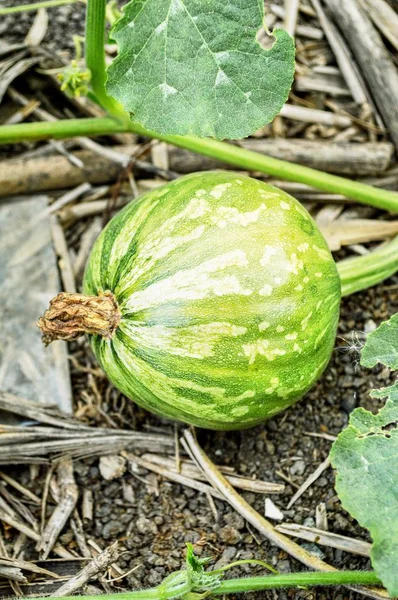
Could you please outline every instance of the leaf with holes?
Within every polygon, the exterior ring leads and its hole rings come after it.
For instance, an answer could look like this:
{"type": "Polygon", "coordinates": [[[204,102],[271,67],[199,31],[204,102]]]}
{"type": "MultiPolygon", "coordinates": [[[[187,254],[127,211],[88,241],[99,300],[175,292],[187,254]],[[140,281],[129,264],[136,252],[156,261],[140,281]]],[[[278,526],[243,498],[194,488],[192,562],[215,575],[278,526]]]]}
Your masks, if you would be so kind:
{"type": "Polygon", "coordinates": [[[275,30],[273,47],[266,50],[256,41],[256,34],[263,27],[264,13],[263,1],[256,0],[132,0],[125,8],[123,16],[112,29],[111,36],[118,44],[119,54],[108,69],[107,92],[119,101],[138,123],[161,134],[208,136],[220,139],[239,139],[249,135],[272,120],[279,112],[287,98],[293,80],[295,64],[294,40],[284,30],[275,30]]]}
{"type": "MultiPolygon", "coordinates": [[[[333,446],[330,457],[336,472],[336,489],[343,506],[361,525],[370,531],[373,541],[371,556],[373,567],[392,597],[398,596],[398,477],[397,473],[398,441],[398,381],[392,387],[371,391],[371,397],[380,399],[388,398],[385,405],[376,415],[360,407],[352,412],[348,427],[341,432],[333,446]]],[[[372,367],[378,362],[397,369],[398,352],[397,315],[370,334],[363,349],[361,364],[372,367]]]]}
{"type": "Polygon", "coordinates": [[[377,363],[381,363],[386,366],[396,370],[398,369],[398,313],[383,323],[374,331],[367,336],[366,344],[362,350],[361,359],[361,365],[367,367],[374,367],[377,363]]]}

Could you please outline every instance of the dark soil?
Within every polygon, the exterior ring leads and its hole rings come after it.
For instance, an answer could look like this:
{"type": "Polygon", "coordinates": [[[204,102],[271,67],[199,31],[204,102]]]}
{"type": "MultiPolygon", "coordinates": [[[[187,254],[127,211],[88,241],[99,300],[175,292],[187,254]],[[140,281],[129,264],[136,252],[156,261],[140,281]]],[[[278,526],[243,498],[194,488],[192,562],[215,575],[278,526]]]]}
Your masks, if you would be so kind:
{"type": "MultiPolygon", "coordinates": [[[[64,52],[73,57],[75,48],[73,40],[74,35],[84,36],[85,22],[85,4],[78,2],[72,4],[61,6],[48,10],[49,24],[47,32],[42,45],[51,50],[59,52],[64,52]]],[[[0,38],[10,44],[17,44],[22,43],[33,21],[36,14],[33,10],[32,12],[23,12],[2,17],[0,21],[0,38]]],[[[31,3],[30,0],[6,0],[3,6],[17,6],[31,3]]]]}

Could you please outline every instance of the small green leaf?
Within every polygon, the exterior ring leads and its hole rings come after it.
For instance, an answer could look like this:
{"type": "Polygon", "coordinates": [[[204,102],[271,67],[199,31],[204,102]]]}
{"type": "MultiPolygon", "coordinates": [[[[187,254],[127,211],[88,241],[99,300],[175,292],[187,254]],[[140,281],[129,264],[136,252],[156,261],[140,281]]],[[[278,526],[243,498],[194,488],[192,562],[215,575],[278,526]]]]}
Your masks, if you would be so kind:
{"type": "Polygon", "coordinates": [[[376,572],[392,597],[398,596],[398,485],[397,467],[398,447],[398,382],[394,386],[371,393],[376,397],[388,396],[389,400],[376,416],[361,408],[354,410],[347,428],[341,432],[333,446],[330,457],[333,467],[337,470],[336,489],[343,506],[361,525],[370,531],[373,542],[371,553],[372,564],[376,572]]]}
{"type": "Polygon", "coordinates": [[[386,366],[392,369],[398,369],[398,313],[382,324],[375,330],[367,336],[366,343],[362,351],[361,358],[361,365],[368,367],[374,367],[377,363],[381,363],[386,366]]]}
{"type": "Polygon", "coordinates": [[[220,583],[223,576],[219,571],[214,572],[210,571],[205,571],[204,565],[210,561],[211,557],[199,558],[194,554],[194,550],[192,545],[188,543],[187,545],[186,566],[188,576],[192,586],[192,592],[202,593],[206,593],[219,586],[220,583]]]}
{"type": "MultiPolygon", "coordinates": [[[[397,467],[398,449],[398,381],[390,387],[371,391],[371,396],[375,398],[388,398],[386,404],[376,415],[359,407],[351,414],[348,427],[340,433],[332,448],[330,456],[332,464],[337,471],[336,482],[336,490],[344,508],[364,527],[370,531],[373,541],[371,556],[373,567],[392,597],[398,596],[398,475],[397,467]]],[[[361,364],[372,368],[379,362],[393,369],[398,369],[398,314],[369,334],[362,352],[361,364]]]]}
{"type": "Polygon", "coordinates": [[[132,0],[125,8],[123,16],[112,29],[111,36],[118,44],[119,54],[108,69],[107,92],[119,101],[138,123],[161,134],[208,136],[220,139],[240,139],[249,135],[273,119],[286,101],[294,76],[294,41],[286,31],[274,30],[275,41],[271,49],[264,50],[256,40],[256,34],[263,25],[264,13],[263,1],[257,0],[132,0]]]}

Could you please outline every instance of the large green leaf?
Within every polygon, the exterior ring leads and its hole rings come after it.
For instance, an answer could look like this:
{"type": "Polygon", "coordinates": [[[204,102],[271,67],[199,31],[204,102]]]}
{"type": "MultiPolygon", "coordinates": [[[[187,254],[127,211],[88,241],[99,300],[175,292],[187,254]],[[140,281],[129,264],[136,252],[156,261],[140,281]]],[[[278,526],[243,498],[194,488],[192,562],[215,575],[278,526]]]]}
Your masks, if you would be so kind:
{"type": "Polygon", "coordinates": [[[283,30],[274,30],[275,41],[271,49],[265,51],[256,40],[256,34],[263,25],[264,9],[262,0],[132,0],[125,8],[123,16],[112,29],[111,36],[118,44],[119,54],[108,69],[107,92],[122,104],[135,120],[147,128],[162,134],[191,134],[202,137],[238,139],[245,137],[272,120],[281,109],[286,100],[293,80],[295,51],[293,39],[283,30]]]}
{"type": "Polygon", "coordinates": [[[377,363],[381,363],[393,369],[398,369],[398,312],[390,320],[383,323],[374,331],[370,333],[367,337],[366,343],[361,354],[361,365],[368,367],[374,367],[377,363]]]}
{"type": "MultiPolygon", "coordinates": [[[[370,531],[373,541],[371,556],[374,569],[387,588],[391,596],[398,596],[398,471],[397,467],[398,455],[398,381],[392,387],[371,391],[371,396],[375,398],[389,398],[384,406],[376,415],[360,407],[352,412],[347,428],[341,432],[333,446],[330,457],[333,465],[337,472],[336,481],[336,489],[343,506],[361,525],[370,531]]],[[[397,358],[398,354],[397,314],[389,321],[384,323],[375,331],[370,334],[363,349],[361,364],[373,367],[378,361],[392,368],[398,368],[397,358]]]]}

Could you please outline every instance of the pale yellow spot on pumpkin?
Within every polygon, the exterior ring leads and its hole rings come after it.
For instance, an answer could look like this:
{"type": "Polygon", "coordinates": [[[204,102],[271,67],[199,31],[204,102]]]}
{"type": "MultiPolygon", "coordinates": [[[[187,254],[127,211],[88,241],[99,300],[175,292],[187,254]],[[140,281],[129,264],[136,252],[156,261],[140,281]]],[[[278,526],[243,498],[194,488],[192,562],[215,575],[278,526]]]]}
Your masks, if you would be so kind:
{"type": "Polygon", "coordinates": [[[285,201],[281,201],[280,203],[280,207],[284,210],[291,210],[291,206],[286,202],[285,201]]]}
{"type": "Polygon", "coordinates": [[[245,355],[249,360],[249,364],[253,364],[255,361],[258,355],[263,356],[269,361],[273,361],[277,356],[282,356],[286,354],[286,351],[282,349],[277,348],[269,349],[270,344],[269,340],[265,339],[257,339],[254,343],[250,344],[246,344],[242,346],[243,351],[245,355]]]}
{"type": "Polygon", "coordinates": [[[300,353],[302,352],[302,348],[298,345],[300,344],[295,343],[293,349],[295,352],[300,353]]]}
{"type": "Polygon", "coordinates": [[[269,198],[267,199],[276,198],[280,197],[278,192],[274,192],[270,190],[265,190],[261,188],[259,190],[258,188],[258,193],[264,198],[269,198]]]}
{"type": "Polygon", "coordinates": [[[317,278],[321,278],[323,276],[322,272],[316,272],[315,275],[317,278]]]}
{"type": "Polygon", "coordinates": [[[273,377],[270,382],[271,384],[271,386],[265,390],[265,393],[268,395],[274,393],[277,388],[279,384],[279,378],[277,377],[273,377]]]}
{"type": "Polygon", "coordinates": [[[285,337],[286,340],[293,340],[297,339],[298,335],[298,333],[296,332],[292,332],[294,333],[287,334],[285,337]]]}
{"type": "Polygon", "coordinates": [[[229,224],[239,225],[245,227],[250,224],[257,222],[261,214],[261,212],[266,210],[266,206],[262,203],[256,210],[241,213],[238,209],[234,207],[222,206],[216,209],[215,214],[210,217],[211,222],[220,228],[224,228],[229,224]]]}
{"type": "Polygon", "coordinates": [[[326,327],[317,337],[315,341],[315,346],[319,345],[318,344],[327,333],[328,331],[326,327]]]}
{"type": "Polygon", "coordinates": [[[298,284],[294,289],[297,291],[301,291],[303,290],[303,286],[302,284],[298,284]]]}
{"type": "Polygon", "coordinates": [[[290,256],[290,262],[287,262],[286,266],[286,270],[291,273],[298,275],[300,270],[304,269],[304,264],[302,260],[298,258],[296,253],[292,253],[290,256]]]}
{"type": "Polygon", "coordinates": [[[306,252],[309,248],[309,244],[305,242],[297,246],[298,251],[302,252],[306,252]]]}
{"type": "Polygon", "coordinates": [[[308,276],[305,276],[303,279],[303,283],[305,283],[305,284],[309,282],[310,280],[308,276]]]}
{"type": "Polygon", "coordinates": [[[268,297],[272,295],[273,289],[271,285],[267,284],[265,284],[259,291],[259,293],[260,295],[268,297]]]}
{"type": "Polygon", "coordinates": [[[259,331],[263,331],[270,327],[271,324],[269,322],[265,321],[261,322],[258,327],[259,331]]]}
{"type": "Polygon", "coordinates": [[[302,330],[304,331],[307,327],[312,316],[313,312],[314,311],[310,311],[307,315],[301,322],[302,330]]]}
{"type": "Polygon", "coordinates": [[[276,327],[276,331],[278,332],[282,332],[286,329],[283,326],[279,325],[276,327]]]}
{"type": "Polygon", "coordinates": [[[245,252],[241,250],[234,250],[208,260],[193,268],[181,270],[166,278],[132,294],[123,306],[125,310],[136,312],[154,306],[178,300],[198,300],[215,296],[236,295],[249,296],[253,291],[244,287],[235,274],[230,274],[219,277],[213,275],[228,268],[243,267],[248,267],[248,261],[245,252]]]}
{"type": "Polygon", "coordinates": [[[212,196],[217,199],[220,199],[223,195],[226,190],[232,186],[232,183],[228,182],[229,183],[224,183],[216,185],[209,193],[212,196]]]}
{"type": "Polygon", "coordinates": [[[275,277],[274,279],[274,283],[276,284],[280,284],[282,281],[283,280],[279,277],[275,277]]]}
{"type": "Polygon", "coordinates": [[[121,329],[130,336],[139,347],[145,348],[149,348],[169,353],[173,355],[182,356],[199,359],[203,359],[213,355],[215,346],[226,337],[237,337],[243,335],[247,332],[247,328],[243,327],[227,322],[215,322],[185,327],[168,327],[160,325],[146,326],[129,321],[121,323],[121,329]]]}
{"type": "Polygon", "coordinates": [[[235,416],[242,416],[248,413],[250,409],[250,407],[246,406],[239,406],[241,407],[236,407],[231,410],[231,413],[235,416]]]}
{"type": "Polygon", "coordinates": [[[260,260],[260,262],[261,266],[265,266],[269,264],[271,260],[271,257],[277,254],[277,250],[273,247],[269,245],[266,245],[264,249],[263,255],[260,260]]]}

